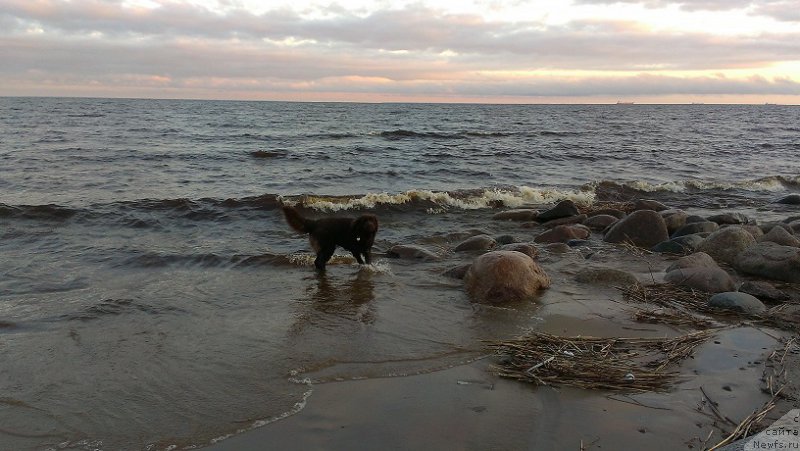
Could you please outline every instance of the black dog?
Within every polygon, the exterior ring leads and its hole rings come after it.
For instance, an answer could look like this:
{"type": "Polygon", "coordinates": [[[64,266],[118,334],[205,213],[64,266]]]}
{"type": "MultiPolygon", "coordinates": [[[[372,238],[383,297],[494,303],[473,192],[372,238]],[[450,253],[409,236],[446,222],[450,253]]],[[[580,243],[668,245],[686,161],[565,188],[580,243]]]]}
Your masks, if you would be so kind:
{"type": "Polygon", "coordinates": [[[311,219],[305,218],[294,208],[290,206],[283,206],[283,212],[290,227],[299,232],[309,234],[309,239],[312,247],[317,254],[315,261],[315,265],[318,270],[324,270],[327,262],[333,255],[337,245],[351,252],[359,264],[371,263],[370,251],[378,228],[378,221],[375,215],[366,214],[357,218],[333,217],[318,219],[311,219]]]}

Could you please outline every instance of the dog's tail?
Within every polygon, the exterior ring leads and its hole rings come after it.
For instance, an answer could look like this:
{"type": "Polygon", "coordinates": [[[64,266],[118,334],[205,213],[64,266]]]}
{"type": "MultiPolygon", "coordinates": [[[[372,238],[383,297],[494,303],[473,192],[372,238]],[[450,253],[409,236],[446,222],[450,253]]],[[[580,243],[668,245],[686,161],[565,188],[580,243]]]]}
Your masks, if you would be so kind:
{"type": "Polygon", "coordinates": [[[285,204],[282,209],[287,222],[290,227],[295,230],[302,233],[310,233],[313,229],[314,221],[302,217],[296,209],[285,204]]]}

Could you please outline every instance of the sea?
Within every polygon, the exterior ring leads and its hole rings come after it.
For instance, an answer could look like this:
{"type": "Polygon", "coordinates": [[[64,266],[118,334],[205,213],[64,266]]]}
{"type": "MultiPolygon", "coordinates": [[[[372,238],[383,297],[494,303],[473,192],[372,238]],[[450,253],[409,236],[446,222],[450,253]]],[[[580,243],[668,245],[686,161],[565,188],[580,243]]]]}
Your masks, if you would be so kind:
{"type": "MultiPolygon", "coordinates": [[[[453,253],[458,242],[475,233],[510,234],[520,241],[532,241],[532,230],[490,219],[496,212],[517,208],[546,208],[563,198],[586,204],[646,198],[697,213],[736,211],[764,221],[797,215],[797,207],[774,203],[787,194],[800,193],[800,107],[776,105],[538,105],[313,103],[134,99],[0,97],[0,449],[178,449],[206,445],[280,420],[301,411],[319,384],[345,380],[405,376],[449,368],[484,356],[484,340],[512,337],[544,321],[534,302],[502,308],[471,304],[460,282],[441,273],[474,257],[453,253]],[[340,248],[324,275],[316,273],[308,240],[287,227],[279,208],[282,203],[296,205],[308,216],[376,214],[380,221],[372,265],[360,267],[340,248]],[[390,258],[385,251],[400,243],[421,246],[442,257],[424,261],[390,258]]],[[[579,289],[553,289],[567,300],[579,289]]]]}

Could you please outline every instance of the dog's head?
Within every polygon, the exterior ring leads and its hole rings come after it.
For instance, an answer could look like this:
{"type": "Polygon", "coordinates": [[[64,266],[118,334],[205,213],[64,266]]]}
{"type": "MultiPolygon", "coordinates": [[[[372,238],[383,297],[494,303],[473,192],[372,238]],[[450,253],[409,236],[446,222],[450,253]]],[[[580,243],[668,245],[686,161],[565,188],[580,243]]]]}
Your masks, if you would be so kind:
{"type": "Polygon", "coordinates": [[[363,250],[369,250],[372,246],[374,242],[374,239],[378,229],[378,221],[376,216],[371,214],[367,214],[359,217],[353,222],[352,229],[357,241],[363,250]]]}

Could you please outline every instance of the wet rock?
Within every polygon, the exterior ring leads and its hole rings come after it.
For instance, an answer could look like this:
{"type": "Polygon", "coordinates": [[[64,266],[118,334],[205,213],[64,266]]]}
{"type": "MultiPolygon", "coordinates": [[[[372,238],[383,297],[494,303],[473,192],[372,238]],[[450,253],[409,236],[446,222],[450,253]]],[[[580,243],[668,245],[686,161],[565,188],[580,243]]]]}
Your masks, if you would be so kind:
{"type": "Polygon", "coordinates": [[[540,222],[545,222],[557,219],[579,215],[580,213],[573,201],[568,199],[560,202],[557,205],[550,209],[540,213],[536,219],[540,222]]]}
{"type": "Polygon", "coordinates": [[[713,293],[731,291],[735,289],[734,282],[728,273],[718,267],[692,267],[686,268],[676,269],[667,273],[664,280],[669,283],[697,290],[713,293]]]}
{"type": "Polygon", "coordinates": [[[496,247],[496,241],[491,236],[485,235],[478,235],[469,238],[457,245],[454,250],[455,252],[474,251],[485,251],[496,247]]]}
{"type": "Polygon", "coordinates": [[[696,234],[686,235],[670,239],[670,240],[662,242],[650,249],[655,252],[679,255],[691,254],[696,251],[705,238],[703,236],[696,234]]]}
{"type": "Polygon", "coordinates": [[[754,224],[744,224],[742,225],[732,226],[735,227],[739,227],[749,233],[757,240],[764,235],[763,231],[761,229],[758,225],[754,224]]]}
{"type": "Polygon", "coordinates": [[[394,245],[386,253],[387,257],[412,260],[417,260],[432,261],[440,259],[439,255],[418,245],[394,245]]]}
{"type": "Polygon", "coordinates": [[[782,245],[768,241],[764,241],[751,246],[739,254],[734,261],[734,267],[742,273],[756,275],[769,279],[800,283],[800,248],[782,245]]]}
{"type": "Polygon", "coordinates": [[[619,286],[627,286],[639,284],[637,278],[632,274],[628,272],[611,268],[586,268],[579,271],[575,277],[576,281],[582,283],[612,287],[619,286]]]}
{"type": "Polygon", "coordinates": [[[498,245],[502,245],[514,243],[518,242],[517,238],[511,235],[502,235],[497,237],[496,236],[495,240],[498,245]]]}
{"type": "Polygon", "coordinates": [[[519,252],[511,251],[491,251],[475,259],[464,277],[464,281],[467,292],[472,300],[476,302],[496,304],[500,303],[527,300],[534,298],[541,289],[549,288],[551,282],[549,277],[539,265],[530,257],[519,252]]]}
{"type": "Polygon", "coordinates": [[[678,269],[693,268],[717,268],[718,266],[715,260],[709,255],[703,252],[697,252],[690,255],[679,258],[669,266],[666,270],[667,273],[678,269]]]}
{"type": "Polygon", "coordinates": [[[757,298],[747,293],[735,292],[723,292],[715,295],[710,298],[708,303],[709,307],[718,309],[729,310],[747,314],[757,314],[765,312],[767,310],[764,304],[757,298]]]}
{"type": "Polygon", "coordinates": [[[580,224],[587,219],[587,215],[583,214],[579,215],[552,220],[541,224],[546,228],[553,228],[560,225],[580,224]]]}
{"type": "Polygon", "coordinates": [[[638,199],[634,204],[634,210],[650,210],[658,212],[670,209],[669,207],[660,202],[654,200],[644,199],[638,199]]]}
{"type": "Polygon", "coordinates": [[[751,234],[739,227],[726,227],[715,232],[708,236],[700,245],[698,250],[706,253],[712,257],[716,262],[721,263],[732,264],[738,254],[756,243],[755,239],[751,234]]]}
{"type": "Polygon", "coordinates": [[[776,227],[780,227],[792,234],[794,233],[791,227],[784,223],[780,222],[769,222],[762,224],[759,226],[763,233],[766,234],[772,231],[772,229],[776,227]]]}
{"type": "Polygon", "coordinates": [[[559,225],[537,236],[534,240],[537,243],[553,243],[560,242],[564,243],[573,239],[584,239],[589,237],[591,233],[589,229],[581,225],[559,225]]]}
{"type": "Polygon", "coordinates": [[[762,236],[757,240],[760,242],[766,242],[764,241],[773,242],[782,245],[787,246],[800,247],[800,239],[799,239],[782,227],[773,227],[770,231],[762,236]]]}
{"type": "Polygon", "coordinates": [[[668,233],[672,234],[673,233],[685,225],[688,214],[681,210],[676,210],[667,210],[659,212],[662,217],[665,221],[666,226],[667,224],[668,233]]]}
{"type": "Polygon", "coordinates": [[[591,240],[581,239],[574,239],[566,242],[567,245],[572,248],[579,247],[588,247],[592,245],[592,241],[591,240]]]}
{"type": "Polygon", "coordinates": [[[539,252],[537,248],[533,244],[527,243],[514,243],[510,244],[504,245],[497,250],[509,251],[513,251],[520,252],[534,259],[538,256],[539,252]]]}
{"type": "Polygon", "coordinates": [[[707,218],[708,221],[717,223],[719,225],[730,225],[745,224],[749,223],[749,218],[742,214],[737,212],[732,213],[727,213],[715,215],[711,216],[707,218]]]}
{"type": "Polygon", "coordinates": [[[602,231],[615,223],[619,220],[617,217],[610,215],[604,214],[589,217],[583,221],[583,225],[594,231],[602,231]]]}
{"type": "Polygon", "coordinates": [[[516,209],[497,213],[491,217],[495,220],[512,221],[532,221],[536,220],[539,213],[539,210],[529,209],[516,209]]]}
{"type": "Polygon", "coordinates": [[[714,232],[720,229],[718,224],[713,222],[704,220],[700,222],[689,222],[689,218],[687,218],[687,224],[680,228],[672,234],[672,237],[676,237],[681,236],[692,234],[708,232],[714,232]]]}
{"type": "Polygon", "coordinates": [[[544,247],[546,251],[552,254],[562,254],[570,252],[571,248],[566,243],[562,243],[551,243],[544,247]]]}
{"type": "Polygon", "coordinates": [[[446,270],[442,273],[443,276],[456,279],[463,279],[465,276],[471,265],[471,263],[467,263],[450,268],[446,270]]]}
{"type": "Polygon", "coordinates": [[[632,213],[619,221],[609,228],[604,237],[604,241],[612,243],[620,243],[627,242],[639,247],[647,248],[648,249],[669,238],[666,225],[663,218],[656,212],[651,210],[639,210],[632,213]]]}
{"type": "Polygon", "coordinates": [[[610,208],[605,208],[601,209],[595,210],[587,214],[590,217],[601,215],[608,215],[616,217],[618,220],[623,218],[628,215],[621,210],[610,208]]]}
{"type": "Polygon", "coordinates": [[[782,204],[795,205],[800,205],[800,194],[790,194],[776,201],[776,203],[782,204]]]}
{"type": "Polygon", "coordinates": [[[791,230],[793,234],[800,234],[800,220],[795,220],[791,222],[788,222],[788,226],[791,230]]]}
{"type": "Polygon", "coordinates": [[[707,222],[707,218],[697,215],[689,215],[686,220],[686,224],[702,222],[707,222]]]}
{"type": "Polygon", "coordinates": [[[739,287],[739,291],[745,293],[752,295],[762,300],[767,300],[775,302],[783,302],[789,300],[790,296],[786,293],[778,289],[773,285],[768,282],[762,281],[746,281],[739,287]]]}

